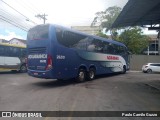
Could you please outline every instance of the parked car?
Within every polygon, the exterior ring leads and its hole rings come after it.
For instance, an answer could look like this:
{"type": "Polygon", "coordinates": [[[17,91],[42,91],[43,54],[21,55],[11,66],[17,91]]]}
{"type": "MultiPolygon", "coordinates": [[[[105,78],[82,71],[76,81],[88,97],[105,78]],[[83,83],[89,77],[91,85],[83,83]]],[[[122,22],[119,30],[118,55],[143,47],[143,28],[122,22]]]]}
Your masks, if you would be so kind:
{"type": "Polygon", "coordinates": [[[142,70],[144,73],[149,73],[156,72],[160,72],[160,63],[148,63],[145,65],[143,65],[142,70]]]}

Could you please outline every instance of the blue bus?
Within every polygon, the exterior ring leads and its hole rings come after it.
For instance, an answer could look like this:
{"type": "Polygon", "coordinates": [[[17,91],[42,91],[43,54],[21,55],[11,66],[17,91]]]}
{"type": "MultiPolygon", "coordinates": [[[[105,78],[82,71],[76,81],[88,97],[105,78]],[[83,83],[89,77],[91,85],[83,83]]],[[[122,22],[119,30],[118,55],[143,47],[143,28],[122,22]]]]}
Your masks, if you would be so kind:
{"type": "Polygon", "coordinates": [[[112,73],[118,72],[122,73],[126,73],[129,68],[129,56],[127,48],[124,44],[116,41],[103,38],[97,36],[93,36],[67,28],[58,25],[50,24],[44,24],[42,25],[38,25],[32,28],[28,31],[27,40],[27,45],[28,57],[27,61],[28,73],[31,76],[41,78],[54,79],[63,80],[72,78],[76,78],[77,82],[82,82],[86,80],[93,80],[96,75],[112,73]]]}

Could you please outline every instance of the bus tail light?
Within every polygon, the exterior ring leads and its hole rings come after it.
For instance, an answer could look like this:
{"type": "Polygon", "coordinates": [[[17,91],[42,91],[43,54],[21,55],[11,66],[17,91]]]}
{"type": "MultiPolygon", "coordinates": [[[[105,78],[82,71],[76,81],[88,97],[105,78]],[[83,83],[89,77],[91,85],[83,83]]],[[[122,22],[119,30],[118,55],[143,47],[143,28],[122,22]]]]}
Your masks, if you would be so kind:
{"type": "Polygon", "coordinates": [[[52,57],[49,55],[48,54],[47,61],[47,65],[46,70],[48,70],[52,69],[52,57]]]}

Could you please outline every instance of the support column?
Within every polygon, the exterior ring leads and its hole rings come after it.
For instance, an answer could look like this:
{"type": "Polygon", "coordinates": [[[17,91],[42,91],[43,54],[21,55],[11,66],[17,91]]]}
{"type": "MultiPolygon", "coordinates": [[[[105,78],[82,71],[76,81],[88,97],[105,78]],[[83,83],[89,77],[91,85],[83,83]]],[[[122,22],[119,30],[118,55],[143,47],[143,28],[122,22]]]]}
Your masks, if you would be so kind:
{"type": "Polygon", "coordinates": [[[160,56],[160,38],[158,38],[158,53],[160,56]]]}
{"type": "Polygon", "coordinates": [[[160,57],[160,31],[159,31],[157,36],[158,40],[158,51],[160,57]]]}

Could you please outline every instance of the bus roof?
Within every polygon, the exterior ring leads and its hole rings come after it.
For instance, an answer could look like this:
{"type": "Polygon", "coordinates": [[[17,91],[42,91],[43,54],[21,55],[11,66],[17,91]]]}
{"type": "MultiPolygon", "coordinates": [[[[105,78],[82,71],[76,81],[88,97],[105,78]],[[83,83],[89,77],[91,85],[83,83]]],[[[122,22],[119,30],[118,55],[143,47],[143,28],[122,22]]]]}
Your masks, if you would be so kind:
{"type": "Polygon", "coordinates": [[[41,24],[36,26],[47,26],[48,25],[49,26],[62,28],[62,29],[66,30],[79,34],[83,35],[97,39],[111,43],[122,46],[127,47],[122,43],[114,40],[103,38],[98,36],[86,34],[86,33],[75,30],[74,30],[70,28],[65,27],[60,25],[54,24],[41,24]]]}
{"type": "Polygon", "coordinates": [[[0,45],[7,46],[9,46],[21,48],[26,48],[26,46],[15,45],[13,44],[4,43],[0,43],[0,45]]]}
{"type": "Polygon", "coordinates": [[[58,27],[72,32],[80,34],[91,37],[97,39],[108,42],[119,45],[126,47],[123,43],[110,39],[103,38],[95,35],[86,34],[86,33],[78,31],[79,30],[73,30],[73,29],[62,26],[54,24],[49,24],[52,26],[58,27]]]}

